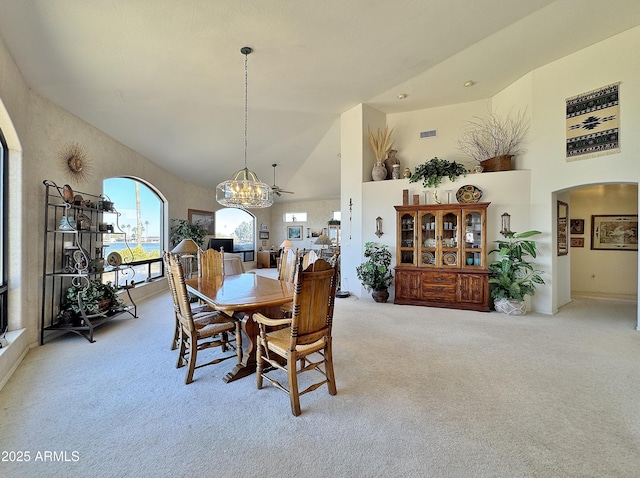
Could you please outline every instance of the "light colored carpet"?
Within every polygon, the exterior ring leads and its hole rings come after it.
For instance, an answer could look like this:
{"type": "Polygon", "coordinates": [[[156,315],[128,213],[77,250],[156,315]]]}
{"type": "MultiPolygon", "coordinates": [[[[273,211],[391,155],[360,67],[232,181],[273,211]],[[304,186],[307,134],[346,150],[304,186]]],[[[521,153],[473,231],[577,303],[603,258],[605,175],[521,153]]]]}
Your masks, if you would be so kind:
{"type": "Polygon", "coordinates": [[[253,376],[226,385],[221,379],[232,366],[230,361],[196,370],[194,384],[184,385],[184,369],[175,369],[176,352],[169,350],[173,320],[169,293],[139,304],[140,318],[111,321],[98,330],[94,345],[72,334],[32,350],[0,393],[0,458],[10,458],[6,452],[29,451],[30,462],[0,461],[0,477],[270,477],[274,476],[461,477],[637,477],[640,473],[640,333],[635,330],[635,303],[578,298],[555,316],[531,314],[523,317],[375,303],[369,299],[337,299],[334,325],[334,354],[338,394],[331,398],[324,387],[301,398],[302,416],[292,417],[287,396],[269,385],[257,391],[253,376]],[[39,461],[46,451],[66,452],[67,461],[39,461]]]}

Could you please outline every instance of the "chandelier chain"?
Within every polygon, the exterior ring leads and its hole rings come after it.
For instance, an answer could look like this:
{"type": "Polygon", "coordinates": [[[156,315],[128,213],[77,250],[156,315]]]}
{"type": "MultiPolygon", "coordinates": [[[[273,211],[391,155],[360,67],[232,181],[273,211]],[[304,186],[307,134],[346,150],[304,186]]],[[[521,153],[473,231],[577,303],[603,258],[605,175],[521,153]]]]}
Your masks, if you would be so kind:
{"type": "Polygon", "coordinates": [[[246,169],[247,167],[247,160],[248,138],[248,55],[251,51],[250,49],[247,51],[243,50],[245,57],[245,93],[244,116],[244,163],[246,169]]]}

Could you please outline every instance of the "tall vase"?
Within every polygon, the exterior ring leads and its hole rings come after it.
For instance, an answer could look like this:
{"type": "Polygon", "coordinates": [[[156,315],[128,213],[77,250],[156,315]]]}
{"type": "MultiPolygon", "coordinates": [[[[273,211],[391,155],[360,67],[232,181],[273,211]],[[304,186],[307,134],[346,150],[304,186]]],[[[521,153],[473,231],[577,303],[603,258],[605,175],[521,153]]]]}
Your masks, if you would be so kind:
{"type": "Polygon", "coordinates": [[[378,181],[385,180],[387,175],[387,171],[385,167],[383,162],[376,162],[376,163],[373,168],[372,173],[372,178],[374,181],[378,181]]]}
{"type": "Polygon", "coordinates": [[[384,162],[387,171],[387,175],[386,179],[397,179],[392,176],[395,164],[397,165],[399,170],[400,162],[396,156],[397,150],[392,149],[387,152],[387,158],[384,162]]]}

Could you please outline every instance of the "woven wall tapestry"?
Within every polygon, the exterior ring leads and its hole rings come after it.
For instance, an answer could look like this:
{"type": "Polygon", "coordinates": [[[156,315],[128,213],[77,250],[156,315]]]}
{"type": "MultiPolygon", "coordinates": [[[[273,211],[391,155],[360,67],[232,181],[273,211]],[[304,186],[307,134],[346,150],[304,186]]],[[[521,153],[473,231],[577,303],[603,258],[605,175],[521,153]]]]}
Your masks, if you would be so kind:
{"type": "Polygon", "coordinates": [[[620,152],[619,139],[619,83],[615,83],[590,92],[566,99],[566,160],[571,161],[620,152]]]}

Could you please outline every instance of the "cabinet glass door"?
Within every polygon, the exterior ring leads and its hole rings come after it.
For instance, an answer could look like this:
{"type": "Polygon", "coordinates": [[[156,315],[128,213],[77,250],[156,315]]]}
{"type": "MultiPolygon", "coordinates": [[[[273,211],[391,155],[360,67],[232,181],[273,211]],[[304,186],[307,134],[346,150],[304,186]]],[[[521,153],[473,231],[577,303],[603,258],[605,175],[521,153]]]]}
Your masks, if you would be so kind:
{"type": "Polygon", "coordinates": [[[483,267],[484,258],[483,249],[482,224],[483,216],[480,212],[474,211],[465,212],[464,228],[465,232],[464,241],[464,255],[465,261],[463,265],[465,267],[483,267]]]}
{"type": "Polygon", "coordinates": [[[459,265],[458,236],[459,226],[459,216],[458,212],[445,212],[442,213],[440,224],[441,228],[441,244],[439,262],[444,267],[458,267],[459,265]]]}
{"type": "Polygon", "coordinates": [[[421,266],[435,265],[436,259],[437,233],[437,218],[435,214],[428,212],[420,216],[420,227],[421,231],[420,242],[420,255],[419,262],[421,266]]]}
{"type": "Polygon", "coordinates": [[[414,242],[416,237],[415,230],[415,215],[411,213],[404,213],[399,216],[398,230],[400,231],[400,251],[399,260],[401,264],[415,265],[415,246],[414,242]]]}

